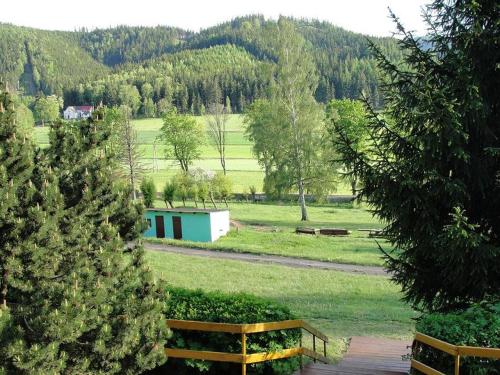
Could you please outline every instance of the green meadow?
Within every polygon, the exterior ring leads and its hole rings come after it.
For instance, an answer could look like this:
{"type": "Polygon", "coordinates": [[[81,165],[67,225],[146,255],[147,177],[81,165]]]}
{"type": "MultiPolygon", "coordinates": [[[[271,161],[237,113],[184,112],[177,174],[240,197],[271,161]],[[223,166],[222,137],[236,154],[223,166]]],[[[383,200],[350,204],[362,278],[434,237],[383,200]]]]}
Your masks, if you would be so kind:
{"type": "MultiPolygon", "coordinates": [[[[369,238],[368,232],[359,230],[384,227],[366,208],[337,207],[333,205],[317,205],[309,206],[310,221],[304,223],[300,221],[299,208],[292,204],[275,204],[229,203],[231,220],[239,225],[238,229],[233,228],[226,236],[222,237],[213,243],[204,243],[166,239],[147,239],[151,242],[171,244],[177,246],[200,248],[223,251],[284,256],[348,264],[376,266],[384,265],[378,245],[382,246],[388,252],[392,247],[383,239],[369,238]],[[319,228],[344,228],[350,230],[351,234],[347,236],[334,236],[295,234],[295,228],[305,226],[319,228]]],[[[165,207],[164,203],[156,200],[155,207],[165,207]]],[[[178,201],[177,206],[183,205],[178,201]]]]}
{"type": "MultiPolygon", "coordinates": [[[[262,191],[262,186],[264,174],[252,152],[252,143],[245,137],[245,126],[243,122],[243,115],[234,114],[229,116],[226,130],[226,137],[227,141],[226,150],[226,163],[227,173],[233,184],[233,189],[235,193],[247,192],[251,186],[255,186],[258,191],[262,191]]],[[[161,190],[164,184],[180,170],[177,162],[166,157],[165,149],[157,139],[162,125],[162,118],[133,119],[133,124],[137,132],[138,142],[147,176],[151,177],[154,181],[158,190],[161,190]]],[[[194,161],[192,168],[201,168],[205,170],[217,171],[222,170],[216,148],[210,141],[207,133],[206,143],[200,146],[201,150],[201,156],[199,160],[194,161]]],[[[35,127],[35,141],[42,146],[48,144],[48,127],[35,127]]],[[[335,194],[349,194],[349,189],[346,184],[340,183],[335,194]]],[[[206,116],[196,116],[197,120],[207,127],[206,116]]]]}
{"type": "Polygon", "coordinates": [[[274,265],[252,264],[231,260],[211,259],[159,252],[149,251],[146,255],[150,265],[157,274],[174,286],[209,291],[217,290],[229,293],[243,292],[271,299],[289,307],[296,316],[307,320],[330,337],[329,356],[338,359],[341,355],[347,339],[356,335],[410,339],[413,333],[415,312],[400,300],[401,296],[399,289],[388,278],[379,276],[356,275],[340,272],[310,269],[298,269],[274,265]]]}

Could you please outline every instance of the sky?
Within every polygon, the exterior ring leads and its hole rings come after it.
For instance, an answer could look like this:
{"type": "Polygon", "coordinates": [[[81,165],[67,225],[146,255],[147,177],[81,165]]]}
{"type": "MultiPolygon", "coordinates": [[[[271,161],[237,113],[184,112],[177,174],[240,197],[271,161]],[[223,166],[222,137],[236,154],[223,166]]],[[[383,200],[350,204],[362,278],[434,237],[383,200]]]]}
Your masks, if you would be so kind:
{"type": "Polygon", "coordinates": [[[421,19],[421,8],[430,0],[247,0],[86,0],[82,1],[66,0],[19,0],[9,1],[3,0],[0,9],[0,22],[53,30],[74,30],[84,26],[90,29],[120,25],[149,26],[163,25],[174,26],[194,31],[213,26],[238,16],[253,14],[261,14],[268,18],[275,19],[281,15],[302,18],[312,18],[327,21],[352,31],[378,36],[390,36],[394,30],[394,26],[388,15],[388,6],[399,17],[407,29],[415,31],[420,34],[425,33],[425,26],[421,19]]]}

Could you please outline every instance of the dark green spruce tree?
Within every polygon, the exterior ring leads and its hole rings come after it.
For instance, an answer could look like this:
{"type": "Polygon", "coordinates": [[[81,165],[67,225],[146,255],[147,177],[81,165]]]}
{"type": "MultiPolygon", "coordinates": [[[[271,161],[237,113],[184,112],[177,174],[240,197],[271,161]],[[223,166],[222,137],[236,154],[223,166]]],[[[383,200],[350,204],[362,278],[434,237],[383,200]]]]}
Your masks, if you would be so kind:
{"type": "Polygon", "coordinates": [[[22,219],[28,183],[30,179],[33,167],[33,148],[16,123],[15,105],[10,95],[6,90],[5,86],[0,82],[0,309],[6,309],[10,295],[10,286],[17,264],[19,248],[19,244],[22,240],[24,228],[22,219]]]}
{"type": "Polygon", "coordinates": [[[33,175],[33,183],[37,189],[31,215],[36,223],[40,223],[21,247],[22,260],[19,265],[26,277],[17,283],[18,307],[12,311],[10,325],[12,340],[4,342],[4,360],[7,373],[28,374],[139,374],[164,362],[166,358],[163,350],[168,334],[163,315],[165,297],[161,283],[157,281],[145,263],[143,247],[137,241],[142,225],[142,208],[130,203],[130,190],[118,182],[114,175],[116,158],[108,142],[112,138],[101,108],[89,121],[55,124],[50,133],[51,147],[39,155],[33,175]],[[126,246],[125,239],[133,241],[132,245],[126,246]]]}
{"type": "Polygon", "coordinates": [[[498,47],[500,10],[497,0],[436,0],[426,8],[430,35],[424,39],[416,38],[396,21],[401,37],[399,43],[405,59],[399,64],[389,61],[377,46],[371,45],[384,77],[383,81],[385,109],[381,114],[370,109],[369,122],[371,141],[367,150],[356,152],[347,134],[337,126],[338,144],[346,161],[354,165],[353,172],[364,182],[360,194],[373,208],[376,215],[388,224],[385,229],[395,250],[386,254],[387,264],[394,280],[402,286],[406,300],[416,307],[431,310],[445,310],[467,305],[475,301],[499,298],[500,280],[500,120],[500,74],[498,66],[500,51],[498,47]]]}

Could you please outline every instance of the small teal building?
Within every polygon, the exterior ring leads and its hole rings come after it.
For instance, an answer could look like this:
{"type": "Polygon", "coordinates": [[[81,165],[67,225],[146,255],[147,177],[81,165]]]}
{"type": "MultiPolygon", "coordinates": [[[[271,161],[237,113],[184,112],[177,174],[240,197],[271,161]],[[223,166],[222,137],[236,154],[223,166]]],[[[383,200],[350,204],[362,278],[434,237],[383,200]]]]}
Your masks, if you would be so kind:
{"type": "Polygon", "coordinates": [[[153,208],[145,210],[145,218],[148,224],[148,228],[144,233],[144,237],[167,238],[200,242],[212,242],[224,235],[229,231],[230,223],[228,210],[209,209],[185,208],[166,209],[160,208],[153,208]]]}

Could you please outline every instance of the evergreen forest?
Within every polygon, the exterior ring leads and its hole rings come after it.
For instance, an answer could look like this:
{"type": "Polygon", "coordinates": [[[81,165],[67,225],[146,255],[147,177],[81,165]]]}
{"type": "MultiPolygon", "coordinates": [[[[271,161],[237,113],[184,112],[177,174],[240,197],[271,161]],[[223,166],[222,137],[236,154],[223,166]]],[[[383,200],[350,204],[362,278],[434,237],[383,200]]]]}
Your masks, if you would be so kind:
{"type": "MultiPolygon", "coordinates": [[[[29,105],[36,97],[54,95],[64,98],[64,105],[128,105],[136,116],[152,117],[159,116],[173,106],[183,113],[203,114],[215,95],[230,102],[233,112],[241,112],[245,106],[257,99],[269,97],[269,88],[276,65],[278,47],[274,37],[278,22],[257,15],[238,18],[196,33],[166,26],[148,27],[121,26],[107,29],[64,31],[48,31],[0,23],[0,78],[32,100],[26,100],[29,105]]],[[[316,67],[319,82],[314,94],[317,102],[326,103],[332,99],[347,98],[356,99],[364,92],[376,107],[381,106],[381,96],[377,81],[376,63],[368,47],[369,41],[376,43],[387,55],[396,60],[402,55],[393,38],[374,38],[344,30],[327,22],[291,19],[299,33],[303,36],[316,67]]]]}

